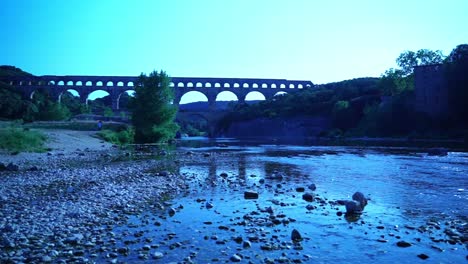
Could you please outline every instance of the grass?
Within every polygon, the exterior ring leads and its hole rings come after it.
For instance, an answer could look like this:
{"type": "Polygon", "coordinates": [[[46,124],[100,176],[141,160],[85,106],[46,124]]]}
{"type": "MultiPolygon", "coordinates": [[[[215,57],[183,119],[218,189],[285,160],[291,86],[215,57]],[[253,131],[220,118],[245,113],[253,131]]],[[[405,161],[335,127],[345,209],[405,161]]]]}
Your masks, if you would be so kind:
{"type": "MultiPolygon", "coordinates": [[[[92,131],[97,129],[97,121],[37,121],[32,123],[24,124],[25,127],[35,128],[48,129],[64,129],[68,130],[87,131],[92,131]]],[[[126,126],[122,123],[108,122],[104,122],[103,128],[106,129],[117,130],[121,129],[126,126]]]]}
{"type": "Polygon", "coordinates": [[[44,144],[47,138],[45,135],[37,131],[30,130],[27,128],[21,128],[14,126],[10,126],[5,128],[0,128],[0,149],[1,149],[13,152],[42,152],[46,151],[44,144]]]}
{"type": "Polygon", "coordinates": [[[118,131],[114,131],[109,129],[105,129],[101,131],[98,132],[97,135],[104,140],[120,146],[124,146],[133,143],[134,131],[130,128],[126,128],[128,129],[118,131]]]}

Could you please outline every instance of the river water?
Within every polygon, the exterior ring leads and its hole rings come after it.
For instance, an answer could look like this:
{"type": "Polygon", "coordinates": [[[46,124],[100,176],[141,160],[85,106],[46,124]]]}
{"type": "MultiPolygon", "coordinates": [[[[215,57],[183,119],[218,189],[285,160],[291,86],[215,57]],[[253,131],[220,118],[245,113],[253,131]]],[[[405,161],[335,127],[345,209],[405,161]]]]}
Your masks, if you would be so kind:
{"type": "MultiPolygon", "coordinates": [[[[128,225],[116,228],[114,232],[125,234],[130,241],[138,234],[136,242],[119,243],[130,248],[134,252],[141,252],[140,261],[151,263],[155,261],[151,256],[156,253],[159,263],[217,263],[232,262],[234,254],[243,263],[434,263],[466,263],[468,250],[462,237],[467,237],[468,201],[468,153],[457,150],[451,151],[445,156],[429,156],[425,148],[387,147],[349,147],[270,144],[229,140],[202,140],[184,141],[178,149],[194,159],[187,158],[177,166],[178,173],[186,179],[187,187],[180,195],[170,198],[162,212],[149,212],[130,218],[128,225]],[[355,191],[360,191],[370,199],[362,215],[356,218],[344,217],[345,208],[335,202],[339,200],[350,200],[355,191]],[[293,229],[298,230],[304,240],[294,244],[290,237],[293,229]],[[258,199],[244,199],[244,193],[247,189],[259,193],[258,199]],[[303,193],[299,187],[314,195],[314,202],[308,202],[302,199],[303,193]],[[412,246],[400,247],[396,244],[403,240],[412,246]],[[316,190],[309,189],[311,184],[315,184],[316,190]]],[[[126,261],[136,261],[137,256],[129,256],[126,261]]]]}

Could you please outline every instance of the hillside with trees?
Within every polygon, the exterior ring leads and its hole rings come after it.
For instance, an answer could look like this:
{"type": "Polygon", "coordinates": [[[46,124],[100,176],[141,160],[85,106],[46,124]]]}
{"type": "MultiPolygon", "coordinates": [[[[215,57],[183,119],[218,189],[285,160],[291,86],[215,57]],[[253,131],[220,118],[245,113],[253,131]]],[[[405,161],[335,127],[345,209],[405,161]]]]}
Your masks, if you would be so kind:
{"type": "Polygon", "coordinates": [[[320,85],[300,92],[278,96],[271,100],[261,102],[254,105],[236,105],[221,123],[221,130],[229,128],[233,123],[249,121],[259,118],[281,119],[287,122],[288,118],[295,116],[313,117],[318,116],[325,116],[331,119],[332,127],[323,131],[320,135],[338,136],[399,137],[406,137],[467,138],[468,123],[466,121],[467,109],[465,105],[468,100],[468,45],[458,45],[447,58],[439,51],[434,51],[423,49],[416,51],[405,51],[395,60],[399,68],[386,70],[380,78],[361,78],[339,82],[320,85]],[[434,64],[441,64],[444,70],[449,96],[450,113],[445,117],[437,119],[415,110],[414,76],[413,67],[434,64]]]}

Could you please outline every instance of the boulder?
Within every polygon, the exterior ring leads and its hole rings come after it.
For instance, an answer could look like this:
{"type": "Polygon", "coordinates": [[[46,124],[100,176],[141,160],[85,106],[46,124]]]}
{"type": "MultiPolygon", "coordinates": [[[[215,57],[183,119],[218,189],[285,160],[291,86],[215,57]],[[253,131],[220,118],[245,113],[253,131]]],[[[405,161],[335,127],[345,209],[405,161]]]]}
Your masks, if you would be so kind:
{"type": "Polygon", "coordinates": [[[359,202],[363,210],[365,206],[366,206],[368,202],[367,198],[365,198],[364,194],[361,193],[361,192],[357,192],[353,194],[352,199],[355,201],[359,202]]]}
{"type": "Polygon", "coordinates": [[[297,242],[302,241],[303,238],[302,237],[298,230],[294,229],[293,230],[291,234],[291,239],[293,242],[297,242]]]}
{"type": "Polygon", "coordinates": [[[345,201],[346,213],[347,214],[361,214],[363,210],[360,203],[357,201],[345,201]]]}
{"type": "Polygon", "coordinates": [[[317,190],[316,189],[316,185],[314,184],[312,184],[308,186],[309,189],[313,191],[317,190]]]}
{"type": "Polygon", "coordinates": [[[346,207],[346,215],[358,215],[362,213],[364,209],[368,202],[368,199],[360,192],[355,192],[352,197],[353,201],[345,200],[338,200],[337,203],[346,207]]]}
{"type": "Polygon", "coordinates": [[[312,202],[314,198],[313,194],[309,193],[304,193],[302,196],[302,197],[305,201],[312,202]]]}

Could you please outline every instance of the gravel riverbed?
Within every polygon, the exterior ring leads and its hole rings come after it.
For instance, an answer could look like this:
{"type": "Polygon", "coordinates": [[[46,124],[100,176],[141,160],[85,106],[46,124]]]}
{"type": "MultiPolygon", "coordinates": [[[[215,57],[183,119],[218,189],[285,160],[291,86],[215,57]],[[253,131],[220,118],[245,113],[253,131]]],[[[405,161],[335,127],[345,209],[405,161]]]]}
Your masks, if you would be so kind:
{"type": "Polygon", "coordinates": [[[74,131],[64,134],[59,131],[48,131],[50,145],[54,146],[51,151],[44,153],[23,153],[14,156],[4,153],[0,155],[0,162],[6,165],[10,163],[9,169],[0,172],[0,263],[77,262],[88,262],[88,257],[107,250],[108,246],[111,227],[126,222],[129,215],[137,214],[143,210],[157,210],[163,207],[162,201],[180,189],[182,182],[180,178],[165,169],[175,162],[166,152],[143,153],[136,159],[134,153],[122,151],[96,138],[90,137],[91,133],[74,131]],[[149,154],[153,158],[144,158],[149,154]]]}

